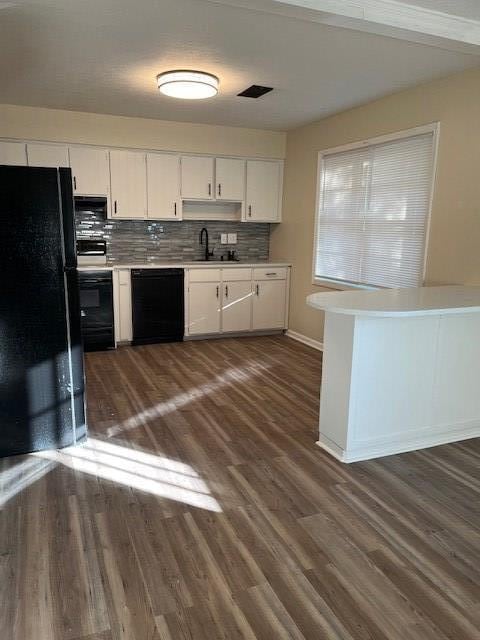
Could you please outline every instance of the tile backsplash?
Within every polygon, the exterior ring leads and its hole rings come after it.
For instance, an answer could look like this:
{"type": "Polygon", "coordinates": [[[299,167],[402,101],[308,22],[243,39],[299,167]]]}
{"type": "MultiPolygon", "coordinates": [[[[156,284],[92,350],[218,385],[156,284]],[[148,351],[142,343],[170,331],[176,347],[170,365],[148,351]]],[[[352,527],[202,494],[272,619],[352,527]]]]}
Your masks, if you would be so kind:
{"type": "Polygon", "coordinates": [[[76,213],[76,223],[77,237],[103,237],[107,243],[107,255],[109,263],[122,263],[129,262],[142,263],[162,261],[183,262],[193,261],[203,257],[205,248],[199,245],[200,230],[204,227],[208,228],[210,249],[214,251],[214,258],[220,259],[222,255],[226,256],[228,250],[235,250],[237,257],[242,261],[261,262],[269,260],[269,224],[261,223],[244,223],[229,221],[184,221],[178,222],[115,220],[107,219],[99,213],[82,211],[76,213]],[[237,233],[237,245],[220,245],[220,233],[237,233]]]}

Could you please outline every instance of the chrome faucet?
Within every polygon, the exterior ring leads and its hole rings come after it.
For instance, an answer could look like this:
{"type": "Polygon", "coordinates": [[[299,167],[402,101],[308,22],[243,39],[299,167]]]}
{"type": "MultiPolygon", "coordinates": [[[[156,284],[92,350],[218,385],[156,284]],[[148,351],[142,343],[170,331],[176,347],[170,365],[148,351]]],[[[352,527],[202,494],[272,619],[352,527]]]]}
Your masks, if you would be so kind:
{"type": "Polygon", "coordinates": [[[203,245],[203,236],[205,235],[205,260],[208,261],[210,257],[213,257],[214,253],[213,251],[209,252],[209,237],[207,228],[203,227],[201,230],[200,235],[199,242],[200,240],[200,245],[203,245]]]}

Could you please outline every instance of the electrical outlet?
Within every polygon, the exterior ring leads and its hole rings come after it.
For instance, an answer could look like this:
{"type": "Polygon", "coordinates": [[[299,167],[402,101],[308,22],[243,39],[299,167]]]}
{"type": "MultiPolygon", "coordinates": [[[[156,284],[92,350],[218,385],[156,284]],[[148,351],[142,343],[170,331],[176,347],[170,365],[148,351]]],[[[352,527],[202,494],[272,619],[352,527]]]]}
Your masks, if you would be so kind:
{"type": "Polygon", "coordinates": [[[228,236],[228,244],[237,244],[237,233],[229,233],[228,236]]]}
{"type": "Polygon", "coordinates": [[[228,244],[228,234],[224,233],[222,233],[221,236],[221,244],[223,245],[228,244]]]}

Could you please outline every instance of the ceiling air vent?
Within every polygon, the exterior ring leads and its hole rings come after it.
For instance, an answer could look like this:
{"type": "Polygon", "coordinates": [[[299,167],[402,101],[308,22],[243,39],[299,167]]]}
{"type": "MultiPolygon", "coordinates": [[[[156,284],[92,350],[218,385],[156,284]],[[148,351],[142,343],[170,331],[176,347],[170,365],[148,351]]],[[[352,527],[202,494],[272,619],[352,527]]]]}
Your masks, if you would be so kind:
{"type": "Polygon", "coordinates": [[[245,97],[252,98],[256,99],[273,90],[273,87],[268,87],[257,85],[252,85],[242,92],[236,95],[241,97],[245,97]]]}

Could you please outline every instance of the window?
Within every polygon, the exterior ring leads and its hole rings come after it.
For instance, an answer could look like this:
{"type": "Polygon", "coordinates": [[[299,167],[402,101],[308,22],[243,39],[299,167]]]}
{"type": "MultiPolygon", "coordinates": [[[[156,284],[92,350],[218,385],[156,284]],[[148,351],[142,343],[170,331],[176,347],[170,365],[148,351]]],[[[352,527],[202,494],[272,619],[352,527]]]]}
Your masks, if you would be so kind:
{"type": "Polygon", "coordinates": [[[350,284],[386,287],[422,286],[433,178],[437,126],[433,125],[422,129],[322,153],[319,159],[319,191],[314,253],[314,282],[329,280],[350,284]]]}

